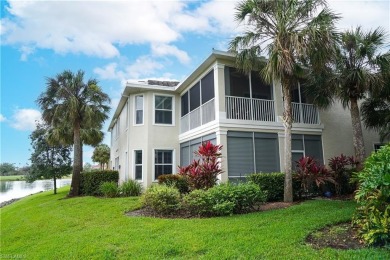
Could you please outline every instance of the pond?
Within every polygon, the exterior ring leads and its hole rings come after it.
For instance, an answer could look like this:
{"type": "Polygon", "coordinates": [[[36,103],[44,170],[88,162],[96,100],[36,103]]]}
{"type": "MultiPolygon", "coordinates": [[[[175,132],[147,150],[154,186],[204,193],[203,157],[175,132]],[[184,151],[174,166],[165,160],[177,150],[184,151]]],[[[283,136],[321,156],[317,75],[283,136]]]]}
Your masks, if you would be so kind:
{"type": "MultiPolygon", "coordinates": [[[[37,180],[32,183],[28,183],[25,181],[0,181],[0,203],[6,201],[16,198],[20,198],[32,194],[53,189],[53,180],[37,180]]],[[[57,185],[57,188],[64,187],[62,186],[70,185],[72,179],[60,179],[56,181],[57,185]]]]}

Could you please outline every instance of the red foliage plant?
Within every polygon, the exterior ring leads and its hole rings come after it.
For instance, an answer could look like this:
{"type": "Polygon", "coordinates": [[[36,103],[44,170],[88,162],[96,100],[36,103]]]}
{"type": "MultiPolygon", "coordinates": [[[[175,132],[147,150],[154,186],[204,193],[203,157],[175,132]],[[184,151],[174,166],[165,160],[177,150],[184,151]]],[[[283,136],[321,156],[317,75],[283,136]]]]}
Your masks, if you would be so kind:
{"type": "Polygon", "coordinates": [[[188,181],[189,185],[192,190],[197,189],[207,189],[212,187],[216,184],[218,179],[217,176],[222,173],[222,170],[220,164],[222,145],[215,145],[208,141],[203,143],[202,143],[198,150],[195,154],[201,158],[197,160],[194,160],[190,165],[183,167],[179,167],[179,174],[186,177],[188,181]]]}
{"type": "Polygon", "coordinates": [[[319,187],[327,182],[336,183],[330,172],[326,169],[324,165],[318,165],[315,160],[311,157],[301,157],[297,163],[297,169],[296,178],[300,180],[304,192],[308,193],[314,182],[318,188],[319,187]]]}

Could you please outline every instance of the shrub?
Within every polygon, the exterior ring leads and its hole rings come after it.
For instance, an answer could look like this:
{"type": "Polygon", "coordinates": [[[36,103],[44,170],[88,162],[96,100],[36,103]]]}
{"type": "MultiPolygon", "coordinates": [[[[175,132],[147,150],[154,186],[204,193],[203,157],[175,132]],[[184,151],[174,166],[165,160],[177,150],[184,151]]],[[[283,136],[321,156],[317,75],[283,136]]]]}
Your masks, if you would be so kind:
{"type": "Polygon", "coordinates": [[[259,186],[253,183],[243,183],[237,184],[225,183],[211,188],[207,190],[195,190],[186,195],[183,200],[186,209],[190,211],[192,215],[205,216],[216,216],[231,215],[234,213],[243,213],[251,211],[256,203],[263,202],[267,199],[265,193],[260,190],[259,186]]]}
{"type": "Polygon", "coordinates": [[[333,177],[336,182],[335,189],[336,194],[339,195],[352,194],[356,189],[356,183],[352,182],[352,174],[356,169],[358,163],[353,156],[346,156],[342,154],[340,156],[336,156],[329,159],[328,165],[332,171],[331,173],[333,177]]]}
{"type": "Polygon", "coordinates": [[[118,183],[119,178],[119,174],[118,171],[106,170],[105,171],[101,171],[83,172],[81,174],[80,193],[84,195],[101,195],[101,193],[99,189],[101,184],[104,182],[113,182],[118,183]]]}
{"type": "Polygon", "coordinates": [[[359,228],[359,234],[364,241],[370,245],[390,245],[390,145],[386,145],[376,152],[371,154],[365,162],[363,171],[357,174],[358,184],[358,189],[355,196],[358,206],[354,215],[353,223],[359,228]]]}
{"type": "Polygon", "coordinates": [[[336,184],[335,180],[327,169],[322,165],[318,165],[312,157],[308,157],[304,156],[305,157],[300,158],[297,164],[297,168],[296,172],[295,177],[301,184],[302,192],[306,196],[311,196],[320,194],[320,188],[323,188],[325,184],[330,183],[336,184]]]}
{"type": "Polygon", "coordinates": [[[183,206],[192,214],[190,215],[203,216],[210,216],[214,214],[213,207],[213,201],[208,191],[204,190],[194,190],[184,196],[183,201],[183,206]]]}
{"type": "Polygon", "coordinates": [[[180,207],[181,199],[179,191],[173,187],[169,187],[165,185],[154,185],[146,190],[142,197],[142,206],[158,214],[169,215],[176,212],[180,207]]]}
{"type": "MultiPolygon", "coordinates": [[[[261,190],[267,193],[267,201],[282,201],[284,197],[284,189],[285,173],[276,172],[274,173],[257,173],[251,174],[247,176],[247,180],[259,186],[261,190]]],[[[299,180],[293,177],[293,186],[294,198],[296,199],[301,192],[301,184],[299,180]]],[[[292,175],[295,176],[295,174],[292,175]]]]}
{"type": "Polygon", "coordinates": [[[158,183],[160,184],[164,184],[168,186],[177,188],[181,194],[190,192],[189,191],[189,185],[186,176],[177,174],[163,174],[158,177],[158,183]]]}
{"type": "Polygon", "coordinates": [[[119,187],[119,193],[120,195],[125,197],[132,196],[138,196],[141,194],[142,190],[142,186],[138,181],[134,180],[130,180],[123,182],[119,187]]]}
{"type": "Polygon", "coordinates": [[[201,145],[196,153],[201,159],[199,160],[194,160],[189,166],[185,167],[179,167],[179,174],[186,177],[188,181],[189,185],[192,190],[197,189],[207,189],[212,187],[216,184],[218,179],[217,176],[222,173],[219,158],[221,157],[221,153],[222,145],[213,145],[209,140],[201,145]]]}
{"type": "Polygon", "coordinates": [[[105,197],[112,198],[117,196],[118,194],[118,188],[117,183],[113,182],[102,182],[99,188],[100,193],[104,195],[105,197]]]}

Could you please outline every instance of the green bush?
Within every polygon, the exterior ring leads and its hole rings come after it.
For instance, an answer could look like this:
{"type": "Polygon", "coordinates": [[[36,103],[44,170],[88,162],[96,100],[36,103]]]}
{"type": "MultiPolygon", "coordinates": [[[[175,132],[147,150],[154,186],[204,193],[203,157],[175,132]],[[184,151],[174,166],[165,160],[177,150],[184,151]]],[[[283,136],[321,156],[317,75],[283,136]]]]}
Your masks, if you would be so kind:
{"type": "Polygon", "coordinates": [[[189,191],[189,184],[186,176],[185,175],[173,174],[163,174],[158,177],[158,183],[160,184],[164,184],[168,186],[177,188],[181,194],[188,193],[189,191]]]}
{"type": "Polygon", "coordinates": [[[104,196],[108,198],[112,198],[117,196],[118,194],[118,187],[117,183],[113,182],[102,182],[99,188],[100,193],[104,196]]]}
{"type": "Polygon", "coordinates": [[[84,195],[101,195],[101,193],[99,189],[101,184],[104,182],[113,182],[118,183],[119,178],[119,174],[118,171],[106,170],[102,171],[82,172],[81,174],[80,193],[84,195]]]}
{"type": "Polygon", "coordinates": [[[189,211],[191,215],[200,216],[209,216],[214,215],[213,205],[213,201],[208,191],[199,189],[201,190],[194,190],[184,196],[183,201],[183,205],[185,209],[189,211]]]}
{"type": "Polygon", "coordinates": [[[191,214],[201,216],[216,216],[231,215],[235,213],[244,213],[252,210],[256,203],[263,202],[266,200],[266,194],[260,190],[258,185],[251,183],[240,183],[238,184],[224,183],[206,190],[195,190],[185,196],[183,200],[184,206],[191,214]]]}
{"type": "Polygon", "coordinates": [[[383,147],[375,153],[372,153],[365,162],[363,171],[357,174],[358,184],[358,189],[356,193],[355,198],[358,203],[357,209],[355,213],[353,222],[359,229],[359,234],[361,237],[367,244],[372,245],[386,246],[390,245],[390,144],[383,147]]]}
{"type": "Polygon", "coordinates": [[[163,185],[154,185],[146,190],[142,197],[142,206],[158,214],[167,215],[174,213],[179,210],[181,205],[181,201],[180,192],[176,188],[163,185]]]}
{"type": "MultiPolygon", "coordinates": [[[[258,185],[262,191],[267,192],[267,201],[283,201],[284,195],[284,183],[285,177],[284,173],[275,172],[273,173],[255,173],[247,176],[247,180],[258,185]]],[[[293,186],[294,198],[296,199],[300,198],[300,194],[302,193],[301,183],[295,178],[293,178],[293,186]]]]}
{"type": "Polygon", "coordinates": [[[142,190],[142,186],[138,181],[134,180],[130,180],[123,182],[119,187],[119,193],[120,195],[125,197],[134,196],[138,196],[141,194],[142,190]]]}

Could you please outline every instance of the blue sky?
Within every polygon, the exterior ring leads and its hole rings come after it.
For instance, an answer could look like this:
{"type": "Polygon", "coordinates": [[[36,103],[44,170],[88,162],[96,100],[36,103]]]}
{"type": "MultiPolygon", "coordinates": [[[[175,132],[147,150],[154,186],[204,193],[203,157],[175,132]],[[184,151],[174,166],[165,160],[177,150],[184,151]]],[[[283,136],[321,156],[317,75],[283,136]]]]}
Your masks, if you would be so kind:
{"type": "MultiPolygon", "coordinates": [[[[29,137],[40,117],[40,111],[34,100],[45,90],[46,77],[52,77],[66,69],[74,71],[81,69],[85,71],[87,78],[96,78],[105,92],[112,98],[112,114],[127,80],[161,79],[172,80],[182,80],[208,56],[213,48],[226,51],[228,42],[241,31],[233,19],[235,1],[115,1],[1,1],[1,108],[0,113],[1,135],[1,148],[0,161],[15,163],[17,167],[29,164],[31,150],[29,137]]],[[[369,1],[343,0],[329,2],[330,7],[344,18],[337,24],[341,31],[361,24],[365,30],[381,26],[390,34],[390,1],[369,1]]],[[[91,162],[93,147],[84,147],[84,162],[91,162]]],[[[110,144],[110,136],[107,132],[104,142],[110,144]]],[[[107,130],[108,120],[104,129],[107,130]]]]}

